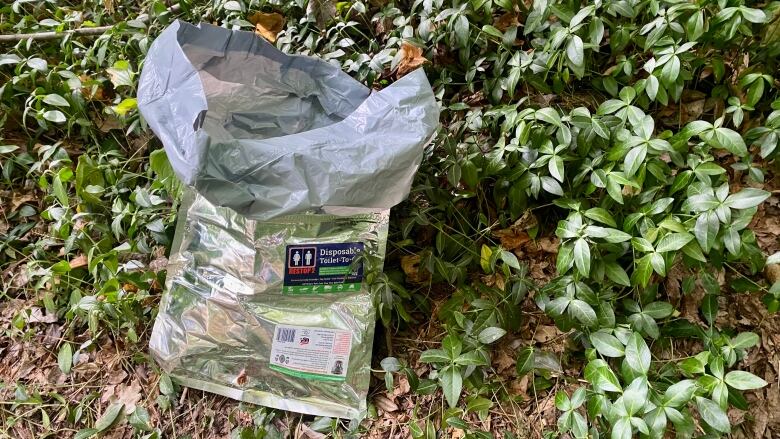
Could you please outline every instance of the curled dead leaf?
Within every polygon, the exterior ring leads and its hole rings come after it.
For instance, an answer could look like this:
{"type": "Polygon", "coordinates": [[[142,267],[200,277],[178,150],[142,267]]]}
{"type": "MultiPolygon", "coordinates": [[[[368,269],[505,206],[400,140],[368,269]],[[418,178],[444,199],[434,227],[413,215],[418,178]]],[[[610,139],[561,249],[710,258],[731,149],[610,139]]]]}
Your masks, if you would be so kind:
{"type": "Polygon", "coordinates": [[[403,42],[398,54],[400,58],[397,68],[397,74],[399,78],[428,62],[426,58],[422,56],[422,49],[409,43],[403,42]]]}
{"type": "Polygon", "coordinates": [[[392,401],[388,398],[382,395],[378,395],[374,398],[374,402],[376,406],[385,412],[393,412],[398,410],[398,406],[392,401]]]}
{"type": "Polygon", "coordinates": [[[401,257],[401,266],[409,282],[416,283],[424,282],[428,278],[427,271],[422,270],[420,264],[422,258],[418,255],[406,255],[401,257]]]}
{"type": "Polygon", "coordinates": [[[246,370],[242,369],[239,373],[235,380],[236,384],[240,386],[244,386],[247,382],[247,377],[246,370]]]}
{"type": "Polygon", "coordinates": [[[124,403],[124,413],[130,415],[135,409],[137,403],[142,399],[141,391],[141,387],[136,379],[131,384],[123,387],[121,391],[117,394],[118,398],[118,402],[124,403]]]}
{"type": "Polygon", "coordinates": [[[277,36],[284,28],[285,20],[281,14],[275,13],[267,13],[257,12],[248,17],[248,21],[255,25],[255,33],[261,36],[273,44],[276,40],[277,36]]]}
{"type": "Polygon", "coordinates": [[[768,264],[765,268],[764,272],[767,280],[768,280],[770,285],[780,281],[780,264],[768,264]]]}
{"type": "Polygon", "coordinates": [[[531,239],[527,233],[523,231],[518,231],[511,227],[504,229],[498,230],[493,233],[494,237],[500,238],[501,248],[511,251],[519,248],[531,239]]]}
{"type": "Polygon", "coordinates": [[[69,261],[69,265],[71,269],[83,267],[87,265],[87,257],[83,254],[79,254],[74,258],[69,261]]]}
{"type": "Polygon", "coordinates": [[[499,17],[494,21],[494,26],[498,29],[503,32],[509,28],[513,26],[519,26],[520,24],[518,19],[518,15],[513,11],[507,12],[499,17]]]}

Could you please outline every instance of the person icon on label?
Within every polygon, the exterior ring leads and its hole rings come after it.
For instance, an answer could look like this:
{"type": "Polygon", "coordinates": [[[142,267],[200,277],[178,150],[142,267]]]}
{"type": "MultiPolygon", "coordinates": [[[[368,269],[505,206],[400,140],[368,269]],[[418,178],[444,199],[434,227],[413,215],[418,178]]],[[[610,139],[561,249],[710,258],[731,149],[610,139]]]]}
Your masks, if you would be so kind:
{"type": "Polygon", "coordinates": [[[334,364],[334,366],[331,371],[332,374],[337,375],[341,375],[344,373],[343,370],[343,362],[340,360],[336,360],[334,364]]]}
{"type": "Polygon", "coordinates": [[[313,257],[311,252],[310,250],[306,252],[305,257],[305,265],[308,266],[312,265],[312,257],[313,257]]]}
{"type": "Polygon", "coordinates": [[[293,265],[297,266],[300,265],[301,257],[299,252],[297,251],[295,251],[292,257],[293,263],[293,265]]]}

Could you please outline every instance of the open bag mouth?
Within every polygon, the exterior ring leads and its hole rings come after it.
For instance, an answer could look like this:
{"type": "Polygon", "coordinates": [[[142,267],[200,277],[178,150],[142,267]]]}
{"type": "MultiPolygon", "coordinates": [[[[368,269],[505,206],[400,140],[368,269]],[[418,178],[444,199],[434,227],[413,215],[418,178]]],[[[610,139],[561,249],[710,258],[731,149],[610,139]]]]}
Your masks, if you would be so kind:
{"type": "Polygon", "coordinates": [[[178,21],[165,30],[152,46],[144,66],[139,87],[139,109],[162,141],[174,169],[182,180],[216,205],[229,207],[251,218],[263,219],[330,206],[387,209],[406,198],[422,156],[423,148],[435,132],[439,115],[438,105],[423,70],[414,71],[382,90],[373,92],[331,63],[315,58],[285,54],[253,33],[226,29],[206,24],[193,25],[178,21]]]}

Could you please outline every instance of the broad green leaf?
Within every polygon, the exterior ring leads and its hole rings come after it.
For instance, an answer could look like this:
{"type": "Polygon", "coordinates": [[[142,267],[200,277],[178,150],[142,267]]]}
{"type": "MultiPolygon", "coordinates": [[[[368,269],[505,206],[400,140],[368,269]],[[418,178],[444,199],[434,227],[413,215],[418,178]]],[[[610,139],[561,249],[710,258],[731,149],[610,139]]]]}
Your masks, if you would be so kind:
{"type": "Polygon", "coordinates": [[[149,413],[147,409],[143,407],[137,407],[130,416],[129,421],[130,425],[136,429],[142,431],[152,431],[151,422],[149,413]]]}
{"type": "Polygon", "coordinates": [[[561,120],[559,115],[557,111],[553,108],[549,107],[539,109],[535,113],[536,120],[540,120],[556,126],[561,126],[561,120]]]}
{"type": "Polygon", "coordinates": [[[466,366],[473,365],[475,366],[480,365],[486,365],[487,362],[483,356],[479,351],[474,350],[460,355],[454,359],[454,363],[460,365],[466,366]]]}
{"type": "Polygon", "coordinates": [[[563,182],[564,174],[564,163],[562,158],[557,155],[553,155],[548,163],[548,169],[550,173],[554,178],[560,182],[563,182]]]}
{"type": "Polygon", "coordinates": [[[516,363],[516,370],[519,378],[526,374],[534,368],[534,349],[531,345],[527,347],[522,349],[519,354],[516,363]]]}
{"type": "Polygon", "coordinates": [[[664,395],[664,405],[667,406],[677,408],[687,403],[692,397],[697,387],[695,380],[686,379],[678,382],[668,387],[664,395]]]}
{"type": "Polygon", "coordinates": [[[623,398],[624,407],[629,415],[633,415],[641,412],[640,411],[647,401],[647,395],[648,391],[647,382],[647,378],[643,376],[636,378],[624,389],[623,398]]]}
{"type": "Polygon", "coordinates": [[[420,356],[419,361],[426,363],[449,363],[451,359],[448,354],[444,351],[440,349],[431,349],[423,352],[420,356]]]}
{"type": "Polygon", "coordinates": [[[613,357],[615,358],[624,356],[624,345],[613,335],[606,332],[599,331],[591,334],[590,339],[593,345],[600,354],[609,357],[613,357]]]}
{"type": "Polygon", "coordinates": [[[99,432],[105,431],[107,429],[113,424],[124,407],[124,404],[120,402],[114,403],[108,406],[103,413],[100,418],[98,418],[93,427],[99,432]]]}
{"type": "Polygon", "coordinates": [[[609,366],[604,360],[598,359],[589,362],[585,369],[584,375],[586,380],[596,389],[608,392],[619,392],[622,390],[619,382],[616,376],[609,366]]]}
{"type": "Polygon", "coordinates": [[[489,327],[484,329],[479,333],[478,338],[479,341],[484,344],[490,344],[496,341],[505,335],[507,333],[504,329],[497,327],[489,327]]]}
{"type": "Polygon", "coordinates": [[[65,374],[69,374],[72,366],[72,361],[73,357],[71,344],[65,341],[61,346],[58,353],[58,364],[61,371],[65,374]]]}
{"type": "Polygon", "coordinates": [[[632,276],[632,282],[635,284],[640,285],[644,287],[647,286],[652,275],[653,269],[651,262],[651,258],[652,254],[647,254],[638,260],[632,276]]]}
{"type": "Polygon", "coordinates": [[[749,348],[757,345],[759,341],[758,335],[752,332],[743,332],[731,339],[731,345],[735,348],[749,348]]]}
{"type": "Polygon", "coordinates": [[[633,431],[631,423],[630,418],[626,417],[621,417],[613,424],[610,439],[631,439],[633,436],[633,431]]]}
{"type": "Polygon", "coordinates": [[[521,267],[517,258],[515,254],[505,250],[501,250],[501,260],[505,263],[510,267],[520,270],[521,267]]]}
{"type": "Polygon", "coordinates": [[[63,123],[67,120],[65,116],[61,111],[57,110],[51,110],[43,112],[43,118],[49,121],[56,123],[63,123]]]}
{"type": "Polygon", "coordinates": [[[580,237],[575,243],[573,252],[575,264],[579,272],[584,276],[588,276],[590,271],[590,260],[591,256],[589,247],[586,240],[580,237]]]}
{"type": "Polygon", "coordinates": [[[645,375],[649,370],[652,358],[649,348],[640,334],[635,331],[629,338],[628,342],[625,349],[625,363],[634,372],[641,375],[645,375]]]}
{"type": "Polygon", "coordinates": [[[647,145],[641,145],[633,148],[628,152],[624,160],[624,169],[627,177],[633,176],[644,162],[646,157],[647,151],[647,145]]]}
{"type": "Polygon", "coordinates": [[[612,227],[617,227],[616,221],[610,213],[606,209],[598,207],[594,207],[584,212],[584,216],[588,218],[602,223],[608,225],[612,227]]]}
{"type": "Polygon", "coordinates": [[[629,277],[624,269],[620,265],[615,262],[606,262],[605,265],[605,273],[608,278],[614,282],[620,285],[627,286],[631,286],[629,277]]]}
{"type": "Polygon", "coordinates": [[[701,305],[701,309],[704,316],[708,323],[711,325],[713,324],[717,315],[718,309],[718,296],[714,294],[705,294],[702,300],[701,305]]]}
{"type": "Polygon", "coordinates": [[[725,375],[725,383],[732,387],[739,390],[748,390],[757,389],[765,386],[769,383],[749,372],[743,371],[731,371],[725,375]]]}
{"type": "Polygon", "coordinates": [[[714,140],[715,146],[725,149],[737,156],[742,157],[747,156],[747,148],[741,135],[735,131],[724,127],[715,128],[715,135],[714,140]]]}
{"type": "Polygon", "coordinates": [[[450,407],[456,407],[462,390],[462,377],[459,370],[455,367],[447,367],[439,372],[440,383],[442,387],[444,395],[450,407]]]}
{"type": "Polygon", "coordinates": [[[744,188],[738,192],[727,197],[724,204],[734,209],[747,209],[759,205],[771,195],[769,192],[753,188],[744,188]]]}
{"type": "Polygon", "coordinates": [[[568,309],[572,316],[578,320],[584,325],[589,327],[594,326],[597,322],[597,317],[592,307],[587,303],[581,300],[575,299],[572,299],[569,304],[568,309]]]}
{"type": "Polygon", "coordinates": [[[56,106],[65,107],[69,107],[70,105],[66,99],[61,96],[57,94],[49,94],[44,97],[43,102],[47,103],[47,104],[56,106]]]}
{"type": "Polygon", "coordinates": [[[682,249],[686,244],[694,239],[694,236],[688,233],[671,233],[660,239],[656,245],[656,251],[660,253],[672,251],[676,251],[682,249]]]}
{"type": "Polygon", "coordinates": [[[673,306],[667,302],[657,301],[648,304],[644,306],[642,312],[657,320],[668,317],[674,312],[673,306]]]}
{"type": "Polygon", "coordinates": [[[723,433],[730,433],[730,423],[727,415],[718,405],[718,404],[711,400],[703,397],[696,397],[696,403],[700,416],[704,422],[716,430],[723,433]]]}
{"type": "Polygon", "coordinates": [[[563,411],[568,411],[572,409],[571,401],[565,391],[558,391],[555,396],[555,405],[558,410],[563,411]]]}
{"type": "Polygon", "coordinates": [[[651,258],[650,261],[653,268],[655,272],[662,276],[666,275],[665,261],[662,255],[656,252],[648,254],[651,258]]]}
{"type": "Polygon", "coordinates": [[[492,273],[491,261],[492,251],[487,245],[483,244],[481,248],[480,257],[480,264],[482,268],[485,273],[492,273]]]}

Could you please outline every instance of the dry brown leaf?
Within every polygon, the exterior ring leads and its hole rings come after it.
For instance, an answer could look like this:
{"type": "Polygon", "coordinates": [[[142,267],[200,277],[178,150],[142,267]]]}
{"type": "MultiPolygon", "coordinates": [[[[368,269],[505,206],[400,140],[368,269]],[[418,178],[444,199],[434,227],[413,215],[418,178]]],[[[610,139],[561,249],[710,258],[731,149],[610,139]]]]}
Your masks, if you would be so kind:
{"type": "Polygon", "coordinates": [[[517,230],[511,227],[510,228],[498,230],[493,233],[494,236],[500,239],[501,247],[509,251],[517,249],[527,242],[531,240],[530,236],[526,232],[517,230]]]}
{"type": "Polygon", "coordinates": [[[399,51],[400,60],[397,67],[397,74],[399,78],[428,62],[426,58],[422,56],[422,49],[418,47],[405,42],[403,42],[399,51]]]}
{"type": "Polygon", "coordinates": [[[411,389],[410,384],[406,376],[400,375],[398,379],[398,385],[394,387],[392,394],[393,398],[404,395],[410,392],[411,389]]]}
{"type": "Polygon", "coordinates": [[[56,314],[44,314],[41,308],[37,307],[31,307],[29,316],[26,319],[28,323],[53,323],[58,321],[56,314]]]}
{"type": "Polygon", "coordinates": [[[15,212],[21,205],[27,203],[27,202],[36,200],[35,194],[30,192],[24,193],[19,193],[17,192],[13,194],[11,201],[11,212],[15,212]]]}
{"type": "Polygon", "coordinates": [[[69,261],[69,265],[71,269],[83,267],[87,265],[87,257],[83,254],[79,254],[79,255],[69,261]]]}
{"type": "Polygon", "coordinates": [[[506,31],[509,27],[516,26],[520,25],[517,14],[514,12],[506,12],[506,13],[497,18],[494,22],[494,26],[502,32],[506,31]]]}
{"type": "Polygon", "coordinates": [[[401,257],[401,265],[402,269],[406,275],[408,281],[414,283],[421,283],[428,279],[428,272],[420,268],[421,257],[418,255],[405,255],[401,257]]]}
{"type": "Polygon", "coordinates": [[[255,33],[261,36],[273,44],[276,41],[277,35],[281,32],[284,27],[285,21],[284,17],[280,14],[276,13],[269,13],[256,12],[252,16],[248,17],[248,21],[255,25],[255,33]]]}
{"type": "Polygon", "coordinates": [[[388,398],[382,395],[378,395],[374,397],[374,402],[377,407],[381,409],[385,412],[393,412],[398,410],[398,406],[388,398]]]}
{"type": "Polygon", "coordinates": [[[534,335],[534,340],[540,343],[545,343],[561,335],[561,333],[556,326],[548,326],[538,326],[534,335]]]}
{"type": "Polygon", "coordinates": [[[765,274],[766,278],[769,282],[770,286],[771,285],[779,281],[780,281],[780,264],[770,264],[765,267],[765,274]]]}
{"type": "Polygon", "coordinates": [[[118,402],[124,403],[124,412],[129,415],[134,411],[136,404],[142,399],[141,388],[137,380],[133,380],[131,384],[123,387],[117,395],[118,397],[118,402]]]}

